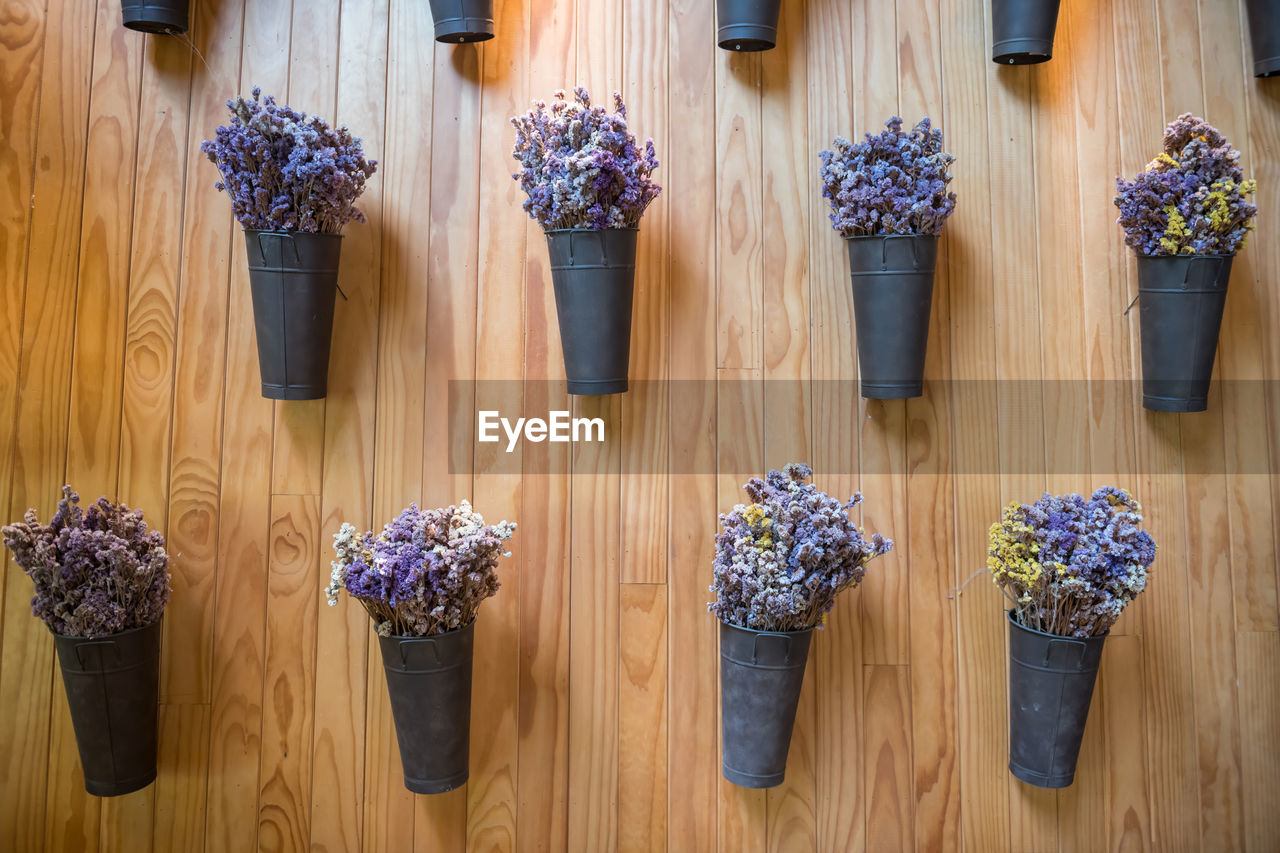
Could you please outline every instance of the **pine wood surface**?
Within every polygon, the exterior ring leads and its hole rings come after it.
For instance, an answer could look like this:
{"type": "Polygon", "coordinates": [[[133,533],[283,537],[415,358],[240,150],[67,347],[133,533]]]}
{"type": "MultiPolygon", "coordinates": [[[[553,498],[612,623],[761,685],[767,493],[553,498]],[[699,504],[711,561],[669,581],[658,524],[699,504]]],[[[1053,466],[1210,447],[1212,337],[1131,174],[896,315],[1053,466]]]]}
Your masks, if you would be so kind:
{"type": "Polygon", "coordinates": [[[192,0],[190,41],[125,31],[118,0],[5,0],[0,12],[0,506],[10,520],[32,505],[47,518],[64,482],[141,507],[169,540],[174,580],[163,645],[158,781],[140,793],[104,801],[87,795],[48,631],[29,616],[30,583],[7,557],[0,584],[0,849],[18,851],[725,851],[1278,850],[1280,738],[1280,476],[1280,192],[1280,83],[1253,80],[1243,6],[1232,0],[1064,2],[1051,63],[1000,68],[988,61],[990,2],[783,0],[779,47],[761,55],[718,51],[710,0],[496,0],[497,38],[475,47],[435,44],[428,4],[417,0],[192,0]],[[736,788],[720,778],[717,628],[705,608],[717,514],[740,500],[745,477],[804,458],[827,491],[866,494],[863,522],[897,541],[815,637],[784,785],[766,792],[736,788]],[[1109,483],[1134,489],[1161,549],[1149,587],[1108,641],[1075,786],[1058,792],[1028,788],[1007,774],[1006,632],[1000,596],[985,577],[986,530],[1007,501],[1109,483]],[[198,146],[224,118],[223,100],[253,87],[352,127],[381,165],[360,205],[370,220],[346,229],[328,398],[292,404],[261,399],[242,235],[198,146]],[[331,537],[342,521],[378,526],[412,501],[434,506],[462,499],[520,526],[478,626],[470,782],[454,793],[424,798],[404,791],[380,657],[361,609],[325,605],[331,537]],[[665,190],[641,224],[628,396],[572,399],[545,381],[564,378],[546,245],[511,178],[512,114],[580,82],[601,102],[621,91],[637,135],[655,137],[665,190]],[[1203,115],[1232,138],[1259,184],[1259,231],[1236,261],[1209,412],[1190,416],[1142,412],[1134,383],[1059,394],[1060,382],[1134,378],[1139,366],[1135,265],[1114,222],[1113,176],[1133,173],[1154,155],[1164,123],[1185,110],[1203,115]],[[844,245],[829,228],[815,154],[837,135],[858,136],[893,114],[933,117],[953,154],[958,207],[941,241],[923,399],[901,402],[857,398],[855,338],[844,245]],[[476,408],[503,381],[529,415],[560,408],[603,420],[618,443],[475,453],[451,465],[447,399],[476,408]]]}

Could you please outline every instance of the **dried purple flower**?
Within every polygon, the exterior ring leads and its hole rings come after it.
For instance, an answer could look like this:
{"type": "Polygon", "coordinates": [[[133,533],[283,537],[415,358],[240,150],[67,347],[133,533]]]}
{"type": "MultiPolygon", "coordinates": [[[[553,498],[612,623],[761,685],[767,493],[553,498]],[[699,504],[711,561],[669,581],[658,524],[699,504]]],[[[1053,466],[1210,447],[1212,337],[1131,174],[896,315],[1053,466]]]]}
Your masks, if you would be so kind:
{"type": "Polygon", "coordinates": [[[768,631],[796,631],[820,626],[841,590],[856,586],[863,578],[868,561],[891,550],[894,544],[875,533],[869,541],[849,517],[848,511],[863,501],[860,492],[843,504],[806,482],[813,472],[806,464],[790,464],[782,471],[770,470],[764,480],[753,478],[744,487],[753,503],[736,505],[731,513],[720,515],[723,532],[717,535],[713,583],[710,588],[717,598],[707,606],[712,613],[726,623],[753,630],[768,631]]]}
{"type": "Polygon", "coordinates": [[[1143,255],[1233,254],[1242,248],[1248,232],[1252,229],[1257,209],[1247,198],[1256,191],[1256,181],[1244,179],[1239,163],[1240,152],[1234,149],[1220,132],[1203,120],[1188,113],[1180,115],[1164,132],[1163,151],[1130,182],[1117,177],[1117,195],[1113,201],[1120,210],[1118,221],[1125,230],[1125,243],[1143,255]]]}
{"type": "Polygon", "coordinates": [[[916,235],[937,235],[954,209],[956,196],[946,190],[952,176],[948,170],[956,157],[942,150],[942,133],[925,116],[909,134],[902,131],[902,118],[894,116],[886,122],[886,129],[875,135],[865,134],[863,142],[853,143],[842,137],[835,138],[834,149],[819,152],[823,196],[830,200],[833,211],[830,216],[834,229],[846,237],[903,234],[916,235]]]}
{"type": "Polygon", "coordinates": [[[365,160],[361,140],[352,136],[345,126],[333,129],[322,119],[277,104],[272,96],[261,97],[260,89],[254,88],[252,102],[240,96],[226,102],[232,116],[231,124],[218,127],[214,139],[202,142],[201,150],[220,170],[223,180],[214,185],[231,197],[234,215],[245,229],[338,233],[349,220],[366,221],[354,204],[363,191],[366,179],[376,173],[376,161],[365,160]]]}
{"type": "Polygon", "coordinates": [[[574,102],[567,101],[564,90],[557,91],[549,113],[544,101],[536,101],[531,112],[510,119],[517,132],[514,154],[522,169],[513,175],[527,195],[523,209],[546,230],[636,228],[648,205],[662,190],[650,177],[658,165],[652,138],[641,149],[627,127],[626,109],[619,93],[614,94],[615,112],[610,113],[602,106],[592,105],[586,88],[577,87],[574,102]]]}
{"type": "Polygon", "coordinates": [[[63,498],[48,525],[39,524],[34,508],[26,511],[24,521],[3,527],[4,544],[36,586],[31,609],[55,634],[80,637],[101,637],[151,625],[160,618],[170,596],[168,561],[162,534],[148,529],[141,511],[101,498],[84,512],[78,507],[79,495],[64,485],[63,498]]]}
{"type": "Polygon", "coordinates": [[[996,584],[1010,600],[1019,625],[1059,636],[1090,637],[1106,634],[1126,605],[1146,588],[1148,568],[1155,558],[1156,545],[1142,526],[1141,506],[1124,490],[1102,486],[1088,500],[1077,494],[1054,496],[1046,493],[1033,504],[1009,504],[1001,522],[991,525],[988,564],[996,584]]]}
{"type": "Polygon", "coordinates": [[[489,527],[466,500],[457,506],[423,511],[413,504],[376,535],[370,530],[360,535],[352,524],[344,523],[334,538],[336,556],[327,593],[329,605],[336,605],[339,592],[344,589],[366,607],[380,636],[423,636],[464,628],[474,621],[480,602],[496,593],[499,584],[494,571],[500,556],[510,556],[501,544],[510,538],[517,525],[504,521],[489,527]]]}

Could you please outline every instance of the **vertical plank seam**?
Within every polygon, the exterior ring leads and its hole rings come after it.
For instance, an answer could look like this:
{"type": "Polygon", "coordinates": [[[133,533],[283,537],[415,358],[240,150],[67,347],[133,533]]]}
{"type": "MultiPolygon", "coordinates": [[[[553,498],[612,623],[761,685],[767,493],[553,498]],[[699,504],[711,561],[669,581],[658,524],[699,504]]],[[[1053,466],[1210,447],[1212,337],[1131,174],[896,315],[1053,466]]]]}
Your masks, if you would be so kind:
{"type": "MultiPolygon", "coordinates": [[[[230,335],[231,283],[231,258],[233,253],[235,222],[229,231],[225,252],[229,262],[226,274],[228,283],[226,298],[223,314],[229,321],[224,323],[222,400],[219,407],[221,422],[220,426],[217,482],[218,504],[217,521],[214,532],[212,591],[210,612],[213,616],[209,629],[211,650],[210,657],[209,690],[208,696],[210,706],[209,745],[207,754],[212,756],[214,747],[215,718],[213,709],[215,705],[213,690],[213,657],[216,653],[218,636],[216,615],[218,603],[218,588],[217,577],[221,562],[220,555],[222,508],[222,483],[223,457],[225,449],[227,383],[226,378],[230,361],[230,355],[228,343],[230,335]]],[[[247,3],[251,0],[246,0],[241,5],[241,26],[236,78],[238,85],[243,72],[244,54],[244,35],[247,3]]],[[[208,802],[213,786],[206,784],[205,831],[202,837],[207,837],[209,814],[208,802]]],[[[257,844],[257,827],[255,822],[254,832],[255,848],[257,844]]],[[[173,463],[172,458],[170,464],[172,472],[173,463]]],[[[211,79],[216,75],[211,74],[211,79]]]]}
{"type": "MultiPolygon", "coordinates": [[[[1200,24],[1199,1],[1196,5],[1197,27],[1197,49],[1200,53],[1201,67],[1197,69],[1199,73],[1202,98],[1200,109],[1202,116],[1207,110],[1207,93],[1203,65],[1203,40],[1200,36],[1200,24]]],[[[1194,747],[1197,753],[1194,768],[1196,783],[1194,787],[1198,814],[1203,815],[1203,791],[1200,776],[1199,745],[1197,737],[1194,747]]],[[[1184,437],[1180,429],[1180,445],[1184,462],[1183,478],[1184,506],[1188,521],[1184,528],[1190,537],[1190,497],[1186,490],[1186,475],[1185,464],[1186,450],[1181,441],[1184,437]]],[[[1227,552],[1228,565],[1227,570],[1228,583],[1232,588],[1232,609],[1233,619],[1237,616],[1233,580],[1233,568],[1231,564],[1230,545],[1228,545],[1227,552]]],[[[1199,711],[1194,701],[1189,703],[1194,732],[1199,732],[1199,711]]],[[[1196,845],[1200,850],[1204,850],[1204,824],[1202,818],[1199,824],[1196,845]]],[[[1188,662],[1193,690],[1196,683],[1195,674],[1195,657],[1193,653],[1188,662]]],[[[1221,456],[1225,466],[1225,430],[1219,434],[1222,443],[1221,456]]],[[[1188,626],[1195,626],[1190,614],[1191,604],[1188,595],[1188,626]]],[[[1217,416],[1222,421],[1220,387],[1219,386],[1218,409],[1217,416]]],[[[1188,581],[1191,569],[1191,550],[1188,542],[1188,581]]],[[[1166,81],[1162,73],[1161,78],[1162,104],[1166,81]]],[[[1163,44],[1157,39],[1157,49],[1163,54],[1163,44]]],[[[1168,123],[1167,106],[1161,120],[1168,123]]],[[[1230,509],[1228,500],[1227,512],[1228,526],[1230,523],[1230,509]]],[[[1238,622],[1229,627],[1234,632],[1238,622]]],[[[1225,487],[1225,467],[1223,477],[1225,487]]],[[[1178,417],[1180,425],[1183,418],[1178,417]]],[[[1220,372],[1220,360],[1217,365],[1220,372]]],[[[1160,67],[1163,71],[1163,62],[1160,67]]]]}
{"type": "MultiPolygon", "coordinates": [[[[165,501],[163,512],[165,536],[168,537],[172,494],[172,466],[177,387],[177,372],[176,367],[178,355],[177,337],[179,329],[178,320],[183,288],[182,273],[185,254],[185,235],[187,206],[185,199],[190,177],[190,156],[183,156],[181,184],[184,202],[179,207],[176,256],[174,269],[175,273],[173,313],[174,325],[173,345],[169,364],[170,384],[168,419],[169,423],[167,455],[167,462],[163,473],[165,501]]],[[[186,119],[181,139],[186,145],[190,142],[192,105],[195,67],[188,52],[186,119]]]]}
{"type": "MultiPolygon", "coordinates": [[[[263,586],[262,627],[262,672],[259,698],[258,733],[257,813],[254,828],[256,847],[261,848],[261,833],[265,792],[263,774],[265,745],[264,740],[266,725],[269,667],[272,646],[270,633],[271,585],[270,581],[273,563],[273,541],[276,501],[274,495],[269,495],[267,519],[259,521],[266,526],[266,552],[265,557],[267,576],[263,586]]],[[[288,102],[291,81],[287,63],[292,54],[294,0],[289,0],[288,27],[288,38],[286,46],[285,97],[288,102]]],[[[273,484],[271,478],[274,473],[277,424],[276,413],[277,402],[271,406],[270,426],[271,436],[268,446],[271,454],[271,474],[268,479],[268,484],[273,484]]],[[[242,53],[241,62],[242,87],[245,61],[242,53]]],[[[222,447],[223,456],[228,451],[225,440],[222,447]]],[[[229,292],[228,318],[230,318],[230,304],[231,294],[229,292]]],[[[228,336],[231,330],[228,322],[228,336]]],[[[224,387],[224,399],[227,391],[224,387]]],[[[246,4],[254,0],[246,0],[246,4]]]]}
{"type": "MultiPolygon", "coordinates": [[[[263,772],[264,760],[263,753],[266,711],[267,683],[270,671],[269,663],[272,655],[272,648],[269,617],[271,594],[270,576],[273,569],[274,535],[274,525],[277,497],[271,494],[268,498],[268,509],[267,518],[268,528],[266,560],[267,579],[263,586],[262,632],[263,638],[259,702],[261,710],[259,714],[258,737],[258,771],[256,776],[257,790],[257,806],[254,824],[255,848],[261,850],[261,829],[264,805],[264,795],[263,772]]],[[[293,18],[290,14],[290,25],[293,18]]]]}
{"type": "MultiPolygon", "coordinates": [[[[312,751],[305,799],[299,803],[299,815],[305,815],[308,850],[312,847],[314,826],[312,805],[315,799],[315,729],[317,696],[319,689],[319,680],[316,674],[319,663],[319,634],[321,629],[317,618],[316,631],[313,639],[310,670],[312,677],[309,720],[311,724],[311,743],[302,746],[312,751]]],[[[320,478],[315,499],[317,541],[313,543],[318,561],[316,568],[322,580],[324,574],[323,539],[325,482],[327,434],[327,397],[321,402],[320,423],[320,478]]],[[[335,124],[339,124],[337,117],[341,76],[342,22],[342,0],[337,0],[334,58],[332,112],[335,124]]],[[[292,26],[293,12],[297,5],[291,0],[290,53],[292,57],[292,26]]],[[[275,463],[275,443],[273,434],[273,472],[275,463]]],[[[273,416],[273,433],[276,420],[273,416]]]]}
{"type": "MultiPolygon", "coordinates": [[[[894,503],[901,501],[904,536],[896,540],[895,545],[903,548],[902,570],[906,577],[907,588],[911,589],[911,578],[913,574],[910,499],[910,464],[908,436],[910,425],[910,414],[908,400],[890,403],[902,409],[902,429],[895,442],[886,442],[887,448],[897,443],[904,466],[896,477],[898,488],[891,487],[890,495],[894,503]]],[[[894,0],[894,50],[897,115],[901,116],[903,111],[903,97],[902,38],[900,0],[894,0]]],[[[903,730],[907,741],[907,777],[914,795],[915,790],[914,771],[914,758],[912,752],[913,735],[910,720],[910,668],[904,667],[907,678],[907,717],[903,730]]],[[[895,663],[910,661],[910,637],[911,607],[905,607],[902,614],[906,624],[895,629],[895,634],[906,639],[906,649],[898,649],[895,663]]],[[[903,819],[900,829],[905,829],[912,839],[910,848],[914,850],[915,796],[900,804],[903,819]]],[[[888,460],[892,477],[892,450],[888,460]]],[[[867,684],[865,668],[862,683],[867,684]]]]}
{"type": "MultiPolygon", "coordinates": [[[[119,498],[121,459],[123,440],[125,379],[128,348],[128,320],[130,313],[130,297],[133,292],[133,250],[136,227],[137,195],[137,174],[139,154],[143,88],[142,83],[146,67],[140,63],[137,75],[137,98],[135,111],[133,161],[130,176],[130,185],[133,189],[130,211],[131,219],[125,259],[122,344],[119,358],[121,382],[117,413],[117,438],[115,452],[115,489],[117,501],[119,498]]],[[[136,41],[140,49],[145,45],[144,36],[139,35],[136,41]]]]}
{"type": "MultiPolygon", "coordinates": [[[[567,621],[567,647],[565,656],[566,684],[565,693],[566,765],[564,770],[565,782],[564,786],[565,794],[562,809],[566,840],[574,835],[571,823],[573,791],[570,776],[574,739],[574,730],[571,724],[574,685],[572,680],[575,624],[572,605],[574,586],[573,557],[575,550],[575,526],[573,522],[575,515],[575,455],[571,451],[567,456],[568,471],[567,508],[567,537],[566,596],[561,606],[567,621]]],[[[572,30],[574,34],[573,67],[572,76],[576,83],[580,83],[580,51],[583,44],[578,32],[580,21],[578,1],[572,0],[572,30]]]]}
{"type": "MultiPolygon", "coordinates": [[[[128,347],[128,320],[130,312],[130,297],[133,292],[133,251],[137,220],[137,179],[139,152],[141,147],[140,135],[143,98],[143,82],[146,67],[140,62],[137,74],[137,96],[135,111],[132,168],[130,172],[130,186],[134,189],[131,195],[129,236],[125,257],[125,267],[122,336],[119,358],[121,380],[117,404],[114,488],[116,499],[120,500],[121,457],[123,448],[124,406],[126,370],[128,347]]],[[[151,816],[147,824],[149,848],[154,849],[154,829],[156,802],[154,787],[148,796],[151,816]]],[[[105,842],[108,832],[109,808],[101,808],[99,814],[99,850],[105,842]]],[[[145,52],[145,36],[137,35],[133,40],[138,49],[145,52]]]]}
{"type": "MultiPolygon", "coordinates": [[[[1247,0],[1239,0],[1237,7],[1242,62],[1241,73],[1247,82],[1252,71],[1250,63],[1252,56],[1250,40],[1245,34],[1248,27],[1247,0]]],[[[1246,86],[1243,100],[1248,142],[1253,154],[1254,142],[1254,123],[1252,103],[1258,88],[1256,84],[1252,87],[1246,86]]],[[[1274,401],[1276,392],[1273,380],[1277,377],[1267,377],[1266,344],[1264,338],[1263,347],[1264,361],[1263,388],[1264,412],[1277,411],[1274,401]]],[[[1272,489],[1273,500],[1271,516],[1273,543],[1280,542],[1280,504],[1275,499],[1276,491],[1272,489]]],[[[1271,438],[1271,429],[1267,429],[1265,444],[1268,462],[1267,471],[1273,478],[1278,473],[1271,438]]],[[[1249,163],[1249,176],[1256,176],[1255,162],[1258,158],[1251,156],[1249,163]]],[[[1276,588],[1280,588],[1280,561],[1276,562],[1276,588]]],[[[1254,272],[1254,284],[1261,278],[1261,272],[1254,272]]]]}
{"type": "MultiPolygon", "coordinates": [[[[93,29],[87,67],[89,71],[88,92],[83,127],[84,150],[80,165],[80,215],[76,217],[74,251],[75,259],[71,333],[67,356],[69,372],[74,368],[76,347],[75,329],[78,324],[79,312],[80,273],[83,235],[83,217],[85,193],[85,178],[88,160],[88,138],[92,113],[93,93],[93,70],[95,66],[97,43],[97,2],[93,2],[93,29]]],[[[68,381],[65,406],[66,422],[63,426],[65,439],[62,450],[61,477],[62,483],[66,483],[69,449],[71,438],[71,403],[74,381],[68,381]]],[[[48,825],[50,787],[49,767],[54,725],[51,721],[47,727],[44,760],[45,770],[45,794],[40,823],[48,825]]],[[[50,681],[49,702],[46,713],[52,720],[54,703],[57,702],[58,661],[55,653],[52,657],[48,676],[50,681]]],[[[19,440],[15,432],[15,449],[19,440]]]]}
{"type": "MultiPolygon", "coordinates": [[[[48,37],[48,0],[45,0],[41,26],[40,71],[34,99],[32,159],[29,172],[30,195],[27,206],[22,277],[22,293],[19,317],[25,317],[26,296],[29,283],[31,246],[35,204],[35,183],[37,170],[44,83],[43,66],[48,37]]],[[[23,353],[26,335],[25,322],[19,320],[17,356],[14,379],[11,442],[7,455],[9,460],[8,485],[9,506],[4,507],[11,518],[14,514],[13,506],[16,463],[18,452],[18,426],[20,422],[20,408],[23,353]]],[[[6,591],[8,571],[0,571],[0,604],[2,606],[6,591]]],[[[0,637],[3,636],[5,608],[0,605],[0,637]]],[[[10,560],[9,555],[5,554],[0,559],[0,568],[10,560]]]]}

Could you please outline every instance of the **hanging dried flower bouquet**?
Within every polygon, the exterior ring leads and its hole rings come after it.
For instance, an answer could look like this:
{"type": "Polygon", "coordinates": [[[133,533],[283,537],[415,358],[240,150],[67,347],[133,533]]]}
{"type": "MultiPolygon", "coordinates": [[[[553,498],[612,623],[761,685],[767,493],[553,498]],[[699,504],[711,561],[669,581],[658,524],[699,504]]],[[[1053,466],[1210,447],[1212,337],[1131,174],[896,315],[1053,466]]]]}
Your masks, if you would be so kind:
{"type": "Polygon", "coordinates": [[[88,793],[103,797],[127,794],[145,787],[156,778],[157,716],[162,617],[170,595],[169,559],[162,534],[148,528],[141,512],[102,497],[86,510],[79,506],[79,495],[66,485],[56,511],[47,525],[39,523],[34,509],[27,510],[23,521],[3,527],[4,544],[36,586],[31,610],[54,633],[55,645],[88,793]]]}
{"type": "Polygon", "coordinates": [[[539,100],[527,114],[510,119],[517,130],[514,155],[521,168],[513,176],[527,196],[523,208],[546,232],[569,394],[589,395],[621,393],[627,391],[636,250],[640,218],[662,189],[650,177],[659,164],[651,138],[641,147],[629,129],[627,111],[619,94],[614,94],[614,112],[592,103],[586,88],[577,87],[572,101],[560,90],[551,106],[539,100]]]}
{"type": "Polygon", "coordinates": [[[1141,507],[1126,491],[1104,486],[1087,499],[1077,494],[1058,496],[1046,494],[1033,504],[1011,504],[990,531],[988,566],[995,582],[1009,600],[1010,698],[1010,770],[1017,779],[1040,787],[1057,788],[1071,785],[1106,636],[1125,607],[1146,588],[1149,568],[1157,552],[1153,539],[1142,527],[1141,507]]]}
{"type": "Polygon", "coordinates": [[[1257,183],[1245,177],[1239,162],[1240,154],[1217,129],[1197,117],[1184,113],[1166,128],[1162,151],[1131,182],[1118,177],[1116,203],[1127,243],[1137,255],[1144,407],[1156,411],[1190,412],[1205,411],[1233,259],[1252,227],[1258,209],[1250,200],[1257,183]]]}
{"type": "Polygon", "coordinates": [[[202,143],[201,150],[217,167],[223,179],[214,185],[230,197],[233,213],[245,232],[263,396],[271,399],[298,400],[325,397],[343,227],[351,220],[366,221],[355,204],[376,169],[376,162],[365,158],[362,143],[344,127],[332,128],[324,119],[280,105],[254,88],[252,101],[241,96],[227,102],[232,121],[216,130],[214,138],[202,143]]]}
{"type": "Polygon", "coordinates": [[[848,514],[862,499],[859,493],[843,504],[810,484],[811,469],[805,464],[792,464],[744,485],[751,503],[738,505],[720,517],[722,532],[717,536],[710,610],[720,621],[721,676],[723,752],[721,773],[733,784],[765,789],[782,783],[813,630],[820,627],[840,592],[857,586],[863,579],[867,563],[892,549],[893,543],[876,534],[867,539],[848,514]]]}
{"type": "Polygon", "coordinates": [[[925,117],[909,132],[903,132],[901,118],[894,116],[886,122],[886,129],[875,135],[867,133],[860,143],[837,137],[833,149],[819,152],[824,197],[830,201],[832,226],[846,241],[850,262],[862,397],[877,399],[896,399],[922,396],[924,370],[938,238],[955,207],[956,195],[948,190],[954,156],[942,149],[942,133],[925,117]]]}
{"type": "Polygon", "coordinates": [[[458,505],[424,511],[412,504],[377,534],[344,523],[334,538],[335,558],[327,595],[332,607],[343,590],[360,603],[372,618],[378,634],[407,788],[415,793],[432,794],[451,791],[465,782],[468,774],[470,705],[475,621],[480,604],[500,587],[495,572],[500,557],[510,556],[503,545],[513,534],[517,524],[504,521],[490,527],[466,500],[458,505]]]}

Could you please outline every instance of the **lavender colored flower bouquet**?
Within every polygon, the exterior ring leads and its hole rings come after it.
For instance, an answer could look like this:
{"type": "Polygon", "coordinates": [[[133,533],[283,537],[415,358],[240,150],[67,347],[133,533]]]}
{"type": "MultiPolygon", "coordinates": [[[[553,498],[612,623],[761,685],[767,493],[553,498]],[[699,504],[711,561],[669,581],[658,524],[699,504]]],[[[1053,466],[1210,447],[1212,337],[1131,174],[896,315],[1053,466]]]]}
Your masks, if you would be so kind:
{"type": "Polygon", "coordinates": [[[1240,155],[1217,129],[1189,113],[1181,115],[1166,128],[1162,151],[1131,182],[1117,177],[1117,195],[1114,202],[1121,212],[1118,221],[1125,231],[1125,243],[1145,256],[1214,254],[1233,255],[1242,248],[1258,209],[1248,199],[1256,190],[1256,181],[1245,179],[1239,164],[1240,155]]]}
{"type": "Polygon", "coordinates": [[[84,511],[79,506],[79,495],[66,485],[61,499],[48,525],[39,524],[34,508],[25,512],[24,521],[3,527],[4,544],[36,587],[31,609],[56,635],[90,638],[108,636],[152,625],[160,619],[169,597],[170,579],[163,535],[147,527],[141,511],[101,498],[84,511]]]}
{"type": "Polygon", "coordinates": [[[948,169],[955,160],[954,156],[942,150],[942,134],[926,116],[908,133],[902,130],[903,119],[895,116],[886,121],[886,129],[875,135],[866,133],[862,142],[854,143],[842,137],[836,137],[833,149],[819,152],[823,196],[830,200],[833,211],[830,216],[834,229],[845,237],[888,235],[939,235],[946,219],[954,211],[956,196],[946,188],[952,177],[948,169]]]}
{"type": "Polygon", "coordinates": [[[376,162],[365,158],[361,142],[343,126],[333,130],[324,119],[277,104],[272,96],[262,97],[260,89],[254,88],[251,101],[240,96],[226,102],[231,114],[231,124],[218,127],[214,139],[202,142],[201,149],[218,168],[223,179],[214,186],[230,196],[235,217],[245,229],[338,234],[349,220],[366,221],[354,204],[363,191],[366,180],[376,172],[376,162]]]}
{"type": "Polygon", "coordinates": [[[840,591],[857,586],[863,579],[867,562],[891,550],[894,543],[875,533],[868,540],[847,514],[863,500],[859,492],[842,504],[808,482],[812,472],[810,466],[793,462],[781,471],[771,469],[764,480],[755,477],[743,486],[752,502],[719,517],[723,532],[717,535],[713,583],[709,589],[717,598],[707,606],[722,622],[755,631],[801,631],[820,626],[840,591]]]}
{"type": "Polygon", "coordinates": [[[510,119],[517,132],[513,156],[520,162],[520,171],[513,175],[528,196],[523,207],[545,230],[635,228],[650,203],[662,190],[650,177],[659,164],[652,139],[646,141],[642,150],[628,129],[626,108],[619,94],[614,94],[615,111],[610,113],[602,106],[592,104],[586,88],[576,87],[573,101],[567,100],[564,90],[557,91],[549,112],[546,103],[538,100],[530,112],[510,119]]]}
{"type": "Polygon", "coordinates": [[[502,544],[511,537],[517,525],[504,521],[489,527],[466,500],[459,505],[425,511],[412,504],[375,535],[371,530],[360,535],[351,523],[344,523],[334,538],[335,553],[330,584],[326,589],[329,605],[334,606],[342,589],[362,604],[373,620],[380,636],[427,636],[465,628],[473,624],[481,601],[495,594],[499,586],[495,571],[499,557],[510,556],[502,544]]]}
{"type": "Polygon", "coordinates": [[[1087,499],[1077,494],[1054,496],[1046,494],[1032,504],[1009,504],[1001,522],[991,525],[988,564],[994,580],[1011,603],[1015,621],[1025,627],[1053,635],[1083,638],[1105,635],[1128,603],[1146,588],[1148,571],[1157,551],[1151,536],[1142,528],[1141,506],[1124,490],[1102,486],[1087,499]]]}

